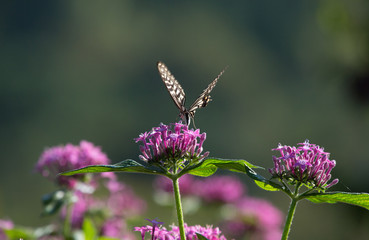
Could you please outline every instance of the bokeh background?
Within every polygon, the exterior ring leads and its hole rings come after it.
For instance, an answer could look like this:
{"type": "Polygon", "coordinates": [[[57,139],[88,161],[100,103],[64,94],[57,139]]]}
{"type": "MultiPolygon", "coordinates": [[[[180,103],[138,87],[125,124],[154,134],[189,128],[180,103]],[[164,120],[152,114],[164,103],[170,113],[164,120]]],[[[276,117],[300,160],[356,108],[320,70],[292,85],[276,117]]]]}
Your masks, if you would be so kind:
{"type": "MultiPolygon", "coordinates": [[[[175,121],[178,113],[157,72],[156,65],[157,60],[164,61],[186,91],[189,105],[225,66],[229,67],[212,93],[213,100],[208,107],[197,112],[196,125],[208,135],[205,146],[212,156],[227,158],[243,158],[261,166],[272,167],[271,151],[278,143],[294,145],[307,139],[325,148],[338,163],[332,174],[341,181],[333,190],[369,192],[369,2],[364,0],[296,1],[89,1],[17,1],[2,1],[0,9],[0,199],[0,218],[11,218],[15,223],[27,226],[38,226],[50,220],[38,217],[41,210],[40,197],[44,194],[54,190],[54,185],[34,172],[34,166],[45,147],[68,143],[77,144],[84,139],[98,144],[114,163],[129,158],[137,159],[139,149],[132,139],[162,122],[167,123],[175,121]]],[[[360,208],[341,204],[319,205],[304,201],[299,204],[290,239],[366,239],[369,235],[369,212],[360,208]]],[[[244,178],[250,195],[268,198],[285,213],[288,208],[289,200],[281,193],[264,192],[253,185],[249,179],[244,178]]],[[[152,178],[148,176],[123,175],[122,179],[133,184],[134,189],[144,194],[151,190],[152,178]]]]}

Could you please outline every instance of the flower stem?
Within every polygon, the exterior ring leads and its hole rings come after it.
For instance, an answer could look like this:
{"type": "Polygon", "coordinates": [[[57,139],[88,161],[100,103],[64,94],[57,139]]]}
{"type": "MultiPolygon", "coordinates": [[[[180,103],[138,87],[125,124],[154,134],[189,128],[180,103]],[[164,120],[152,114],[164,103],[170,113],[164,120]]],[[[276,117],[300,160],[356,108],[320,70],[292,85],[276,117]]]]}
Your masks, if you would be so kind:
{"type": "Polygon", "coordinates": [[[66,213],[64,221],[63,234],[65,239],[71,239],[71,219],[73,204],[71,203],[67,203],[66,208],[66,213]]]}
{"type": "Polygon", "coordinates": [[[292,197],[291,202],[289,209],[288,214],[284,228],[283,234],[281,239],[284,240],[286,240],[287,239],[291,228],[292,222],[293,217],[295,212],[298,200],[299,199],[293,198],[292,197]]]}
{"type": "Polygon", "coordinates": [[[184,240],[186,239],[185,235],[184,224],[183,213],[181,201],[180,195],[179,184],[179,178],[172,179],[173,181],[173,192],[174,190],[176,208],[178,220],[178,224],[180,232],[181,239],[184,240]]]}

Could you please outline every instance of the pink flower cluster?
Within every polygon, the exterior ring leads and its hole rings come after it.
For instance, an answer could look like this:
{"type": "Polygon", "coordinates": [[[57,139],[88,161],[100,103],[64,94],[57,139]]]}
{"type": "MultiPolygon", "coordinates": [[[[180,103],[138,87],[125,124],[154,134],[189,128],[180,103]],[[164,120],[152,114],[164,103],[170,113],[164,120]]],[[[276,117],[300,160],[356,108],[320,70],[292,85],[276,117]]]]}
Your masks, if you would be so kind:
{"type": "Polygon", "coordinates": [[[251,239],[277,240],[281,238],[282,234],[281,226],[283,221],[283,214],[269,202],[262,199],[255,198],[251,197],[244,197],[235,204],[235,215],[230,219],[224,222],[222,228],[227,235],[236,239],[239,239],[246,235],[248,236],[252,236],[251,239]]]}
{"type": "MultiPolygon", "coordinates": [[[[240,181],[237,177],[231,176],[216,176],[205,178],[196,178],[193,176],[188,174],[183,176],[179,179],[179,183],[181,194],[185,196],[188,195],[198,196],[203,200],[207,202],[229,203],[234,202],[241,198],[243,196],[245,187],[240,181]]],[[[154,183],[155,187],[162,191],[168,192],[172,192],[173,189],[171,180],[165,177],[161,176],[156,179],[154,183]]]]}
{"type": "Polygon", "coordinates": [[[5,239],[4,240],[8,239],[4,231],[5,230],[9,230],[14,228],[14,225],[12,221],[10,220],[6,220],[0,219],[0,240],[1,240],[5,239]]]}
{"type": "Polygon", "coordinates": [[[139,214],[143,213],[146,207],[146,203],[141,199],[135,195],[134,191],[127,185],[121,182],[115,181],[109,181],[107,184],[107,189],[109,190],[110,194],[108,199],[102,201],[102,204],[110,210],[110,215],[122,217],[126,218],[130,216],[135,216],[139,214]]]}
{"type": "Polygon", "coordinates": [[[65,205],[61,211],[61,218],[65,219],[68,210],[70,213],[71,229],[76,230],[81,229],[83,223],[87,216],[91,219],[96,218],[100,224],[96,226],[102,236],[124,239],[134,239],[134,237],[127,228],[126,223],[127,219],[142,213],[146,207],[146,203],[141,199],[137,197],[129,186],[117,181],[117,177],[113,172],[109,172],[97,174],[90,174],[87,178],[85,173],[71,176],[59,176],[55,179],[60,172],[81,168],[90,165],[100,165],[109,164],[110,161],[100,148],[87,141],[81,141],[78,146],[70,144],[63,146],[58,146],[47,149],[43,152],[36,166],[36,170],[48,179],[56,180],[60,187],[66,187],[73,196],[69,201],[73,200],[73,206],[69,211],[65,205]],[[93,194],[95,189],[103,183],[109,195],[102,197],[97,197],[93,194]],[[107,181],[97,181],[102,178],[107,181]]]}
{"type": "MultiPolygon", "coordinates": [[[[71,225],[73,229],[80,229],[86,217],[92,218],[95,214],[104,216],[104,221],[101,227],[101,235],[109,237],[126,237],[122,239],[132,239],[127,236],[129,231],[126,227],[126,219],[143,213],[146,207],[146,203],[135,195],[131,188],[124,184],[113,180],[112,180],[107,183],[107,188],[110,194],[105,198],[98,198],[90,194],[86,194],[79,191],[74,191],[74,196],[76,199],[71,212],[71,225]]],[[[65,218],[67,209],[65,207],[62,212],[62,218],[65,218]]]]}
{"type": "MultiPolygon", "coordinates": [[[[168,230],[164,227],[160,227],[154,224],[154,226],[135,227],[134,230],[142,233],[141,234],[142,240],[144,240],[145,234],[147,231],[151,235],[153,231],[155,236],[151,239],[158,240],[181,240],[180,236],[179,227],[172,225],[170,230],[168,230]]],[[[202,227],[201,225],[189,226],[185,225],[186,240],[198,240],[196,233],[198,233],[210,240],[227,240],[218,228],[214,228],[211,226],[202,227]]]]}
{"type": "MultiPolygon", "coordinates": [[[[195,177],[189,174],[182,176],[179,180],[179,184],[181,193],[184,197],[189,196],[194,196],[198,197],[206,203],[223,203],[226,211],[222,211],[227,213],[224,221],[220,223],[224,234],[228,237],[235,239],[243,239],[246,235],[251,239],[260,239],[275,240],[281,238],[282,232],[283,214],[274,206],[269,202],[261,199],[250,197],[245,194],[245,187],[237,177],[233,176],[213,176],[206,178],[195,177]]],[[[172,182],[165,177],[158,177],[153,185],[161,191],[168,192],[172,192],[172,182]]]]}
{"type": "Polygon", "coordinates": [[[243,196],[245,187],[238,178],[231,176],[213,176],[215,177],[210,177],[198,182],[195,189],[198,194],[201,198],[207,202],[231,203],[235,202],[243,196]]]}
{"type": "Polygon", "coordinates": [[[314,144],[310,144],[308,140],[303,143],[299,143],[300,147],[290,146],[283,146],[279,144],[278,148],[272,149],[274,151],[279,151],[281,155],[280,157],[273,156],[274,168],[268,170],[276,178],[285,179],[294,183],[296,181],[320,189],[326,189],[338,183],[339,179],[335,179],[329,183],[328,182],[331,178],[331,170],[336,166],[336,161],[328,159],[330,154],[324,151],[324,149],[314,144]]]}
{"type": "Polygon", "coordinates": [[[202,146],[206,138],[206,133],[200,134],[200,129],[192,130],[194,129],[189,130],[187,125],[180,123],[175,123],[168,125],[160,124],[160,126],[153,128],[150,132],[146,132],[140,135],[135,141],[144,143],[140,147],[141,155],[139,156],[142,161],[160,163],[165,165],[171,162],[175,162],[179,160],[185,160],[189,161],[196,160],[200,160],[208,156],[209,152],[207,152],[201,155],[203,148],[202,146]]]}
{"type": "MultiPolygon", "coordinates": [[[[63,176],[58,176],[59,173],[70,170],[76,169],[90,165],[109,164],[110,161],[106,155],[106,154],[101,151],[100,147],[95,146],[91,143],[87,141],[81,141],[79,146],[68,144],[64,146],[58,146],[47,149],[43,152],[36,165],[36,170],[43,176],[53,181],[56,181],[59,185],[64,186],[70,188],[74,188],[76,183],[79,181],[83,181],[85,175],[63,176]]],[[[111,173],[103,173],[98,176],[102,176],[110,178],[114,175],[111,173]]]]}

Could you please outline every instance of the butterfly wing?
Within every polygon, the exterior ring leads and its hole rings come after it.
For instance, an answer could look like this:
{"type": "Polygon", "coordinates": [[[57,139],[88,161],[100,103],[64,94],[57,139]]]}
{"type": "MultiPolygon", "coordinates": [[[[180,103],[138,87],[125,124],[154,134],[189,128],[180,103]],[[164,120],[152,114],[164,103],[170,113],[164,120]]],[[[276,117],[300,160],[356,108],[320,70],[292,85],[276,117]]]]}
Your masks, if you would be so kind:
{"type": "Polygon", "coordinates": [[[185,101],[185,94],[183,89],[177,80],[176,80],[167,67],[164,63],[159,61],[157,64],[157,67],[161,77],[172,99],[183,115],[183,113],[187,111],[186,110],[185,105],[184,107],[185,101]]]}
{"type": "Polygon", "coordinates": [[[198,108],[202,108],[207,106],[208,103],[212,100],[210,94],[210,93],[216,85],[218,80],[222,75],[225,72],[226,68],[220,73],[219,73],[217,77],[208,85],[206,89],[204,89],[202,93],[200,95],[194,102],[188,110],[189,113],[192,118],[194,117],[195,112],[198,108]]]}

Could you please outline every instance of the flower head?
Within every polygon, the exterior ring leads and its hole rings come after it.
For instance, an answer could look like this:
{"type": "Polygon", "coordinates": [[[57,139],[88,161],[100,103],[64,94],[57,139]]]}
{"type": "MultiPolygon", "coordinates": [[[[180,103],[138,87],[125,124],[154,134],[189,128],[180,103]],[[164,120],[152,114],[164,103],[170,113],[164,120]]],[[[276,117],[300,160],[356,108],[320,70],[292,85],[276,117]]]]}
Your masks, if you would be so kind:
{"type": "MultiPolygon", "coordinates": [[[[197,187],[193,187],[197,184],[197,182],[194,176],[189,174],[187,174],[182,176],[179,179],[179,186],[181,191],[181,195],[183,196],[190,195],[194,195],[195,193],[195,188],[197,187]]],[[[158,176],[155,180],[153,184],[155,188],[162,192],[172,193],[173,191],[173,185],[172,181],[168,178],[163,176],[158,176]]]]}
{"type": "Polygon", "coordinates": [[[12,221],[10,220],[8,220],[0,219],[0,239],[4,239],[4,240],[8,239],[8,238],[4,230],[9,230],[14,228],[14,225],[12,221]]]}
{"type": "Polygon", "coordinates": [[[158,127],[154,127],[150,132],[145,132],[135,139],[136,142],[142,142],[143,145],[140,146],[141,155],[138,157],[142,160],[152,164],[156,164],[168,169],[173,169],[177,166],[181,167],[184,164],[192,164],[200,161],[204,158],[208,156],[209,152],[202,153],[203,148],[202,146],[206,138],[206,133],[201,134],[199,129],[194,130],[192,129],[188,129],[188,126],[180,122],[167,125],[162,124],[158,127]]]}
{"type": "Polygon", "coordinates": [[[244,193],[244,188],[245,188],[239,179],[235,177],[231,176],[213,176],[215,177],[210,177],[198,182],[195,186],[197,194],[203,199],[207,202],[211,202],[230,203],[234,202],[241,198],[244,193]]]}
{"type": "Polygon", "coordinates": [[[281,156],[279,157],[273,156],[274,168],[269,169],[270,173],[276,178],[285,179],[293,184],[299,182],[304,184],[309,187],[313,187],[320,190],[324,190],[338,183],[338,179],[335,179],[329,183],[328,182],[331,178],[331,170],[336,166],[336,161],[328,159],[330,154],[324,151],[324,149],[314,144],[310,144],[308,140],[303,143],[299,143],[300,147],[290,146],[283,146],[279,144],[278,148],[272,149],[274,151],[278,151],[281,156]]]}
{"type": "MultiPolygon", "coordinates": [[[[110,161],[106,155],[106,154],[102,152],[100,148],[87,141],[81,141],[79,146],[68,144],[64,146],[58,146],[47,149],[43,152],[36,165],[36,170],[42,175],[47,178],[54,181],[55,180],[59,185],[68,187],[69,188],[75,188],[78,182],[83,181],[84,177],[83,175],[65,176],[56,176],[60,173],[66,171],[83,167],[90,165],[108,164],[110,161]]],[[[114,178],[114,173],[104,173],[99,175],[109,178],[114,178]]]]}
{"type": "Polygon", "coordinates": [[[108,199],[104,201],[104,206],[109,208],[112,215],[118,217],[124,217],[126,218],[130,216],[135,216],[144,212],[146,208],[146,203],[136,195],[132,189],[127,185],[123,183],[116,181],[112,180],[107,183],[107,187],[110,193],[108,199]]]}
{"type": "MultiPolygon", "coordinates": [[[[150,226],[136,227],[133,230],[141,232],[142,240],[144,240],[145,234],[147,231],[150,235],[154,233],[154,238],[152,239],[159,240],[180,240],[180,232],[178,227],[173,225],[171,226],[171,230],[168,230],[164,227],[158,227],[157,225],[154,227],[150,226]]],[[[188,226],[185,223],[186,240],[198,240],[196,233],[198,233],[202,235],[208,239],[215,240],[227,240],[221,233],[220,228],[214,228],[210,226],[203,227],[199,225],[192,226],[188,226]]]]}
{"type": "MultiPolygon", "coordinates": [[[[92,195],[83,193],[84,192],[76,191],[74,193],[74,201],[73,208],[71,212],[71,216],[70,222],[71,220],[71,226],[75,229],[80,229],[84,220],[86,214],[90,208],[90,207],[94,205],[96,200],[94,199],[92,195]]],[[[61,213],[63,220],[67,216],[68,212],[67,214],[68,209],[67,208],[63,208],[61,213]]]]}
{"type": "Polygon", "coordinates": [[[269,202],[262,199],[248,197],[244,197],[237,202],[233,207],[235,209],[232,209],[234,213],[228,220],[223,223],[223,228],[226,234],[235,238],[236,239],[240,239],[246,235],[251,239],[264,239],[271,240],[280,239],[282,234],[282,230],[281,229],[283,220],[283,216],[281,212],[269,202]]]}
{"type": "Polygon", "coordinates": [[[115,239],[119,239],[132,240],[136,239],[134,235],[127,227],[126,221],[120,217],[113,217],[104,221],[104,222],[101,228],[101,235],[105,237],[110,237],[115,239]]]}

